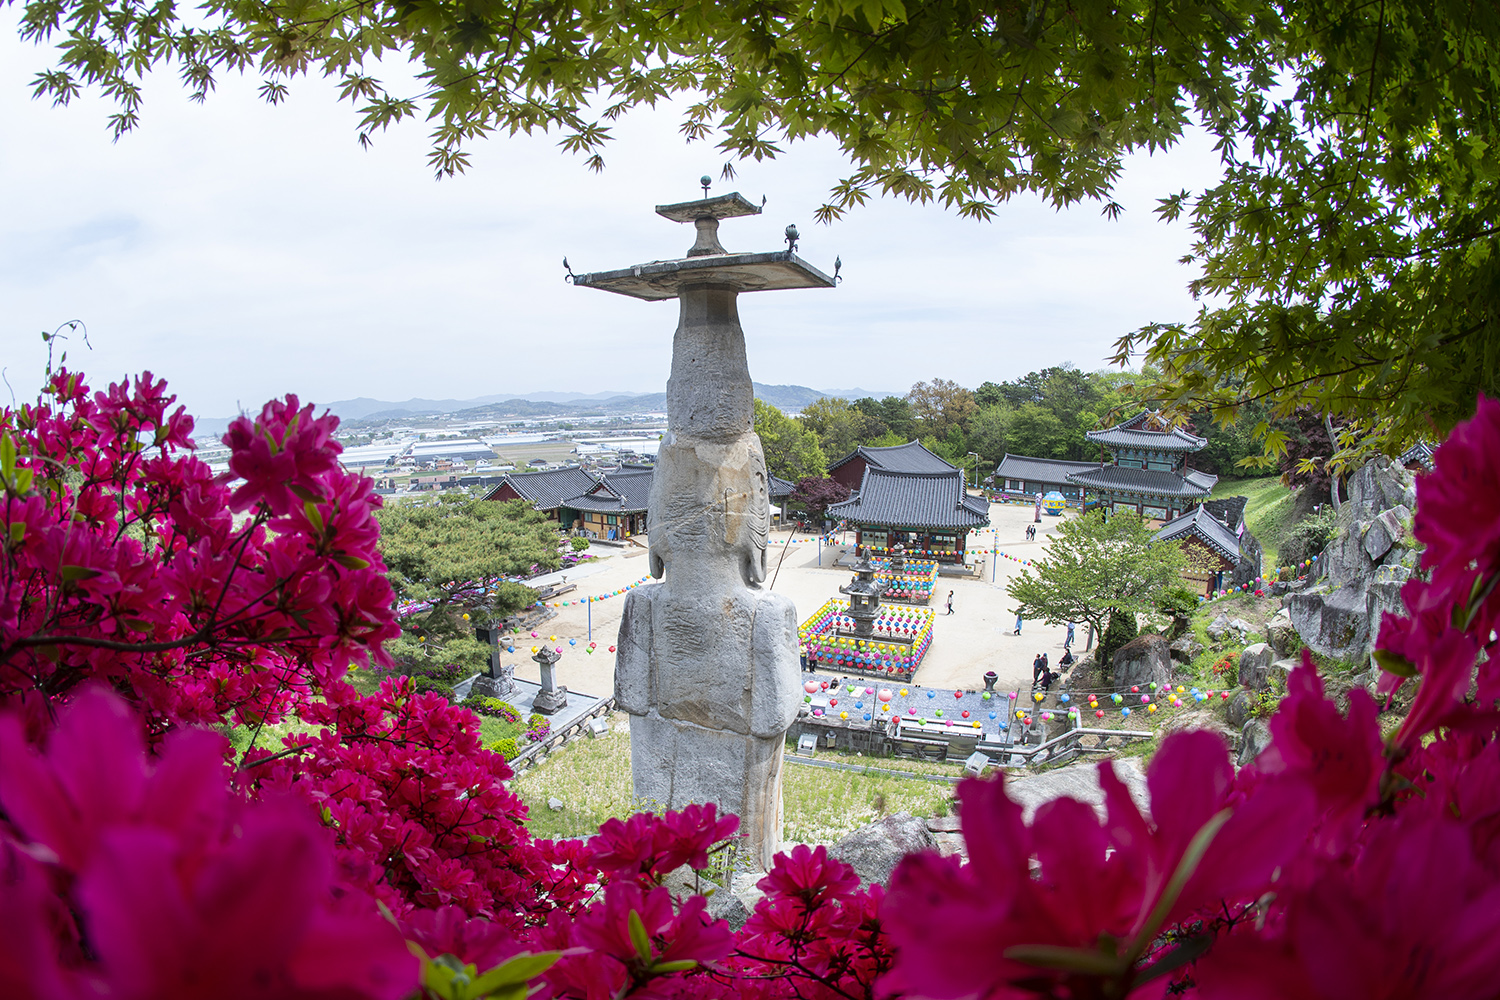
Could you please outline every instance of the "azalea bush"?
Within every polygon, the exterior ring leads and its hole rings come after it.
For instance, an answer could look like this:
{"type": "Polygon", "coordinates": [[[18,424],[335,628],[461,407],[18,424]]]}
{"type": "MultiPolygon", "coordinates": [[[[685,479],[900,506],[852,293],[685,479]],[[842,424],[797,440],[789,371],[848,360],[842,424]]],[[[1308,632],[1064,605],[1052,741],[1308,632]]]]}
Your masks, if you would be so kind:
{"type": "Polygon", "coordinates": [[[0,995],[8,997],[384,997],[435,996],[871,998],[897,996],[1491,996],[1500,908],[1500,768],[1494,633],[1500,614],[1500,404],[1489,401],[1437,451],[1435,472],[1418,483],[1424,572],[1402,592],[1412,616],[1385,620],[1379,638],[1384,697],[1416,680],[1409,716],[1389,740],[1381,740],[1375,698],[1357,689],[1340,708],[1307,658],[1271,722],[1272,747],[1236,773],[1220,736],[1192,731],[1167,737],[1148,768],[1149,816],[1103,764],[1104,815],[1068,798],[1043,805],[1028,824],[999,779],[968,779],[958,790],[969,861],[921,854],[905,859],[887,887],[862,885],[849,866],[807,846],[779,855],[740,931],[710,915],[705,897],[668,890],[669,873],[707,869],[738,827],[710,805],[608,821],[587,840],[533,839],[506,760],[482,746],[476,714],[394,675],[363,696],[346,681],[349,669],[384,668],[398,628],[369,482],[341,468],[335,418],[287,396],[229,427],[230,474],[217,476],[192,454],[192,421],[150,375],[92,394],[76,373],[51,372],[42,400],[0,414],[0,995]],[[279,749],[236,750],[210,726],[275,727],[298,721],[279,749]]]}

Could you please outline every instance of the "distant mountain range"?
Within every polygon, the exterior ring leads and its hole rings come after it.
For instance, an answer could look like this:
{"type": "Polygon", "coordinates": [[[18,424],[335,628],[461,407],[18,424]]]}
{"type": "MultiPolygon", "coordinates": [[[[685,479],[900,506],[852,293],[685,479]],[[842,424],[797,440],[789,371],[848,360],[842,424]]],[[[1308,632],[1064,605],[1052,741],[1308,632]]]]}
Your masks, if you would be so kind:
{"type": "MultiPolygon", "coordinates": [[[[535,417],[646,412],[665,410],[665,393],[601,392],[591,394],[543,391],[519,394],[493,394],[464,400],[415,398],[400,402],[385,401],[364,397],[330,403],[327,408],[345,420],[390,420],[410,416],[440,414],[475,420],[508,417],[535,417]]],[[[829,397],[855,399],[867,396],[881,399],[896,393],[858,389],[825,391],[797,385],[768,385],[753,382],[755,396],[783,410],[795,412],[820,398],[829,397]]]]}

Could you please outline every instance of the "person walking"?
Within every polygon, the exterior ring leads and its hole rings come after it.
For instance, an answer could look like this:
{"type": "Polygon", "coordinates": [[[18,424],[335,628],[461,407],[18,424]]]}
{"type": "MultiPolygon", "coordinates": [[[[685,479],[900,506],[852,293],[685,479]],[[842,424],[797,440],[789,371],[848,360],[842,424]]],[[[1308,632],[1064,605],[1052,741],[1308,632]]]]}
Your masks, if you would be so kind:
{"type": "Polygon", "coordinates": [[[1066,622],[1066,637],[1064,643],[1065,647],[1069,647],[1074,643],[1075,631],[1075,627],[1072,621],[1066,622]]]}
{"type": "Polygon", "coordinates": [[[1017,608],[1016,615],[1016,624],[1013,634],[1018,636],[1022,634],[1023,619],[1021,610],[1017,608]]]}
{"type": "Polygon", "coordinates": [[[1047,668],[1044,656],[1039,652],[1034,659],[1033,664],[1033,686],[1035,687],[1044,680],[1047,673],[1047,668]]]}
{"type": "Polygon", "coordinates": [[[954,614],[953,604],[954,598],[954,591],[950,590],[946,602],[946,614],[950,615],[954,614]]]}

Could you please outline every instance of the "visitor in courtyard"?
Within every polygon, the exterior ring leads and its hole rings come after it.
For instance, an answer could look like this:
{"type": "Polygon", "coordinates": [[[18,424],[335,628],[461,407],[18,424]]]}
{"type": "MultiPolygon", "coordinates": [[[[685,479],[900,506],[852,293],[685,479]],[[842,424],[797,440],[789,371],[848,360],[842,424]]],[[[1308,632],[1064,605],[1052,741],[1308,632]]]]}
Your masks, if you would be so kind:
{"type": "Polygon", "coordinates": [[[1066,648],[1071,646],[1074,642],[1075,632],[1075,627],[1072,621],[1066,622],[1066,636],[1064,644],[1066,648]]]}
{"type": "Polygon", "coordinates": [[[1018,636],[1022,634],[1023,619],[1021,611],[1018,609],[1016,613],[1016,622],[1013,634],[1018,636]]]}
{"type": "Polygon", "coordinates": [[[1033,664],[1033,685],[1037,686],[1047,673],[1046,663],[1043,655],[1039,652],[1034,659],[1033,664]]]}
{"type": "Polygon", "coordinates": [[[1071,666],[1075,661],[1070,647],[1065,645],[1064,653],[1059,662],[1059,666],[1065,669],[1071,666]]]}
{"type": "Polygon", "coordinates": [[[954,596],[954,592],[951,589],[947,597],[946,606],[946,614],[950,615],[954,614],[953,604],[954,596]]]}

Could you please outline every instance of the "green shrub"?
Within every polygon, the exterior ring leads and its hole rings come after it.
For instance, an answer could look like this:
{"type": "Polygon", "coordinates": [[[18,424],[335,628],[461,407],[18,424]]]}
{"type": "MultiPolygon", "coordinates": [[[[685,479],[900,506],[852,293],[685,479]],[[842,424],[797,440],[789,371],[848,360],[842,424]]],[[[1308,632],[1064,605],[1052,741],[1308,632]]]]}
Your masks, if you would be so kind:
{"type": "Polygon", "coordinates": [[[1133,613],[1116,611],[1111,613],[1108,625],[1101,639],[1096,655],[1096,661],[1103,672],[1112,668],[1112,659],[1115,652],[1139,634],[1136,619],[1133,613]]]}
{"type": "Polygon", "coordinates": [[[504,737],[495,741],[488,746],[489,750],[500,755],[508,761],[515,759],[518,754],[518,745],[515,737],[504,737]]]}
{"type": "Polygon", "coordinates": [[[1320,512],[1306,517],[1291,528],[1283,539],[1278,550],[1278,561],[1284,565],[1293,565],[1322,553],[1337,530],[1336,513],[1331,505],[1325,505],[1320,512]]]}
{"type": "Polygon", "coordinates": [[[452,687],[435,678],[423,675],[412,677],[415,688],[418,692],[430,691],[438,693],[451,700],[453,696],[453,691],[452,687]]]}
{"type": "Polygon", "coordinates": [[[520,719],[519,711],[512,705],[500,699],[492,697],[470,697],[464,701],[463,705],[478,714],[498,719],[506,723],[519,723],[520,719]]]}
{"type": "Polygon", "coordinates": [[[550,734],[550,720],[541,714],[533,713],[527,721],[526,738],[532,742],[540,742],[550,734]]]}
{"type": "Polygon", "coordinates": [[[582,537],[573,537],[571,540],[571,547],[574,552],[581,552],[585,550],[589,547],[590,543],[589,539],[582,537]]]}

